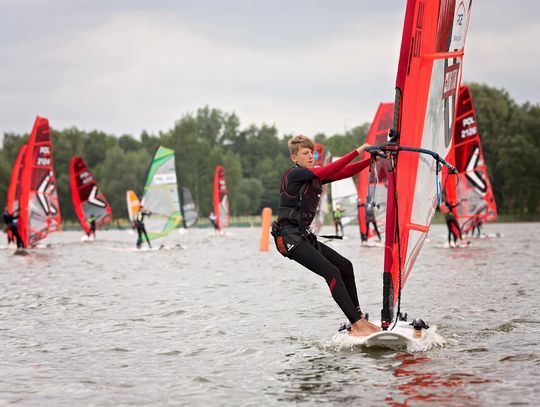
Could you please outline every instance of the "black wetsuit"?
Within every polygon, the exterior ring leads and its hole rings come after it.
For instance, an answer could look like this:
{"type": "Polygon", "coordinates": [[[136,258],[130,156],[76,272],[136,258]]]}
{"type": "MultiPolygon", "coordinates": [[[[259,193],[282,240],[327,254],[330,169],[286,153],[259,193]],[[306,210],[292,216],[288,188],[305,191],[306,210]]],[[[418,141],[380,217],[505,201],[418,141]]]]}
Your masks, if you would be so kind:
{"type": "Polygon", "coordinates": [[[344,231],[342,221],[342,211],[337,209],[333,212],[335,230],[335,234],[338,236],[342,236],[344,235],[344,231]],[[339,232],[340,228],[341,230],[341,235],[339,232]]]}
{"type": "Polygon", "coordinates": [[[151,247],[150,241],[147,234],[144,223],[144,217],[146,216],[150,216],[151,212],[142,210],[144,211],[141,211],[137,212],[135,221],[135,225],[137,230],[138,235],[137,244],[136,243],[137,248],[140,248],[143,242],[143,236],[144,236],[146,240],[149,247],[151,247]]]}
{"type": "Polygon", "coordinates": [[[3,219],[4,223],[13,237],[16,241],[17,245],[17,248],[24,248],[24,243],[18,231],[18,226],[17,224],[18,220],[18,216],[17,216],[10,214],[6,211],[4,211],[3,214],[3,219]]]}
{"type": "Polygon", "coordinates": [[[322,188],[322,184],[349,177],[358,173],[369,165],[369,159],[346,165],[357,156],[356,150],[329,165],[313,169],[308,169],[298,166],[293,167],[284,174],[282,181],[278,219],[273,228],[273,233],[278,251],[285,256],[297,262],[325,279],[330,289],[331,295],[352,324],[358,321],[361,316],[352,263],[347,259],[326,245],[317,241],[317,237],[308,231],[309,226],[314,218],[319,201],[322,188]]]}
{"type": "Polygon", "coordinates": [[[369,234],[369,227],[371,223],[378,237],[379,241],[381,241],[381,237],[379,232],[378,229],[374,212],[373,206],[371,203],[367,203],[365,207],[366,221],[366,229],[369,234]]]}
{"type": "Polygon", "coordinates": [[[213,226],[215,230],[219,232],[220,230],[220,228],[217,222],[217,219],[215,215],[211,215],[207,217],[213,226]]]}
{"type": "Polygon", "coordinates": [[[452,205],[448,202],[445,203],[448,208],[449,212],[445,215],[445,219],[448,230],[448,242],[450,246],[452,238],[455,244],[457,244],[457,238],[462,239],[461,230],[458,222],[456,219],[454,214],[452,210],[457,207],[459,203],[452,205]]]}
{"type": "Polygon", "coordinates": [[[96,220],[94,216],[92,215],[89,219],[90,230],[88,234],[89,238],[92,234],[93,235],[95,239],[96,229],[96,220]]]}

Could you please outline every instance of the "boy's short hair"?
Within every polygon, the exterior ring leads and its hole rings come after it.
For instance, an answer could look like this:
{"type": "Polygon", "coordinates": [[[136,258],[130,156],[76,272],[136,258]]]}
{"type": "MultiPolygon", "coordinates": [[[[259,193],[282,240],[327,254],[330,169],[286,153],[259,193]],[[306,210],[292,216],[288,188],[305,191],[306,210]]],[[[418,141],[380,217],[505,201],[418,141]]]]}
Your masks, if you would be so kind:
{"type": "Polygon", "coordinates": [[[315,145],[313,141],[308,137],[303,135],[299,135],[292,137],[288,142],[288,147],[291,155],[296,154],[297,154],[300,148],[310,148],[313,152],[315,148],[315,145]]]}

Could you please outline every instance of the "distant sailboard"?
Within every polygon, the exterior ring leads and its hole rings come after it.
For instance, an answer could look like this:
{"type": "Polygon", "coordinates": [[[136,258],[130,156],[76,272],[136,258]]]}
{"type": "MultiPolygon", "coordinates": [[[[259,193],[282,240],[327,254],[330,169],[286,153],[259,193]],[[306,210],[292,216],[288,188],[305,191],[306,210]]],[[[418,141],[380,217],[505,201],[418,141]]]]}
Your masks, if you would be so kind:
{"type": "Polygon", "coordinates": [[[71,159],[70,166],[70,177],[71,197],[75,212],[80,223],[85,233],[89,235],[91,228],[89,218],[94,215],[96,226],[98,228],[112,221],[112,210],[105,197],[99,188],[87,165],[81,157],[76,156],[71,159]]]}
{"type": "Polygon", "coordinates": [[[191,193],[189,189],[185,187],[181,187],[181,198],[182,220],[183,225],[186,229],[192,226],[198,221],[198,210],[191,193]]]}
{"type": "Polygon", "coordinates": [[[465,86],[460,86],[458,104],[453,135],[453,155],[452,160],[455,164],[458,174],[449,178],[445,188],[447,200],[451,203],[460,203],[453,211],[463,234],[470,233],[477,224],[495,220],[497,216],[497,208],[486,165],[477,125],[473,102],[469,89],[465,86]]]}
{"type": "Polygon", "coordinates": [[[27,144],[21,171],[20,186],[20,207],[19,232],[24,243],[25,247],[35,247],[39,241],[46,238],[50,233],[61,230],[61,219],[55,175],[53,165],[53,154],[50,130],[48,119],[41,117],[37,117],[31,134],[27,144]]]}
{"type": "Polygon", "coordinates": [[[153,240],[167,236],[170,232],[181,224],[182,219],[178,193],[174,151],[171,149],[159,146],[154,153],[147,175],[141,205],[152,214],[144,220],[149,239],[153,240]]]}
{"type": "Polygon", "coordinates": [[[214,178],[213,204],[214,208],[214,213],[216,217],[216,221],[219,228],[221,230],[229,224],[230,214],[227,185],[226,182],[224,169],[221,165],[217,165],[216,168],[214,178]]]}
{"type": "MultiPolygon", "coordinates": [[[[372,161],[369,170],[359,174],[357,187],[358,191],[358,221],[361,236],[364,240],[373,236],[374,232],[367,229],[366,216],[366,205],[371,204],[374,208],[374,213],[378,228],[383,235],[386,219],[386,205],[388,176],[387,161],[379,158],[372,161]]],[[[394,103],[380,103],[366,138],[366,143],[373,145],[381,145],[386,143],[388,131],[392,128],[393,123],[394,103]]],[[[370,157],[370,153],[364,151],[362,159],[366,159],[370,157]]]]}
{"type": "Polygon", "coordinates": [[[135,216],[138,211],[139,211],[140,205],[140,201],[138,197],[134,191],[133,190],[129,190],[127,191],[126,192],[126,201],[128,213],[129,220],[133,223],[135,220],[135,216]]]}

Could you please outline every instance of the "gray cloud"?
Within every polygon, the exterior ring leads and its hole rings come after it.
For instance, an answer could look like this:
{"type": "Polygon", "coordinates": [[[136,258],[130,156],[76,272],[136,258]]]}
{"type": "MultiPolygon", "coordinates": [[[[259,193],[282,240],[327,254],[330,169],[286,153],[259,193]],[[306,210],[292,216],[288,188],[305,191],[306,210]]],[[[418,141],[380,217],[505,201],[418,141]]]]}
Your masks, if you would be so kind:
{"type": "MultiPolygon", "coordinates": [[[[5,60],[0,66],[0,131],[28,132],[36,114],[48,116],[54,128],[74,127],[100,129],[117,134],[139,134],[144,129],[153,132],[170,128],[181,115],[206,105],[237,113],[246,125],[270,120],[282,132],[337,132],[372,119],[379,102],[392,100],[405,3],[387,0],[374,2],[342,1],[337,5],[322,0],[282,1],[114,1],[96,5],[96,1],[35,1],[5,2],[2,6],[5,23],[0,28],[0,40],[5,60]]],[[[476,0],[473,7],[464,67],[464,80],[483,82],[506,89],[520,101],[538,102],[538,79],[533,70],[539,63],[538,37],[540,26],[534,19],[540,7],[532,0],[509,6],[509,2],[476,0]]]]}

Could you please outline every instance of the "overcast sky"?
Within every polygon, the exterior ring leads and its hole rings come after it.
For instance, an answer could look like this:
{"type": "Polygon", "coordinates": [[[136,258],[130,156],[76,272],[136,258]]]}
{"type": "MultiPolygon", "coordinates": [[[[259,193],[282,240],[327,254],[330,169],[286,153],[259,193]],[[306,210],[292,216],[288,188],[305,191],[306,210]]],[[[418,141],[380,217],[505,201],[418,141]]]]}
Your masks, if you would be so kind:
{"type": "MultiPolygon", "coordinates": [[[[99,129],[116,135],[129,134],[139,137],[142,129],[154,133],[170,129],[181,116],[206,105],[227,112],[236,112],[243,128],[251,124],[275,124],[280,133],[332,134],[372,120],[379,101],[392,101],[406,0],[102,0],[0,0],[0,62],[0,132],[28,133],[37,114],[48,117],[52,126],[61,129],[74,126],[87,130],[99,129]]],[[[540,103],[540,2],[536,0],[474,0],[465,55],[463,80],[479,82],[506,89],[518,102],[540,103]]]]}

